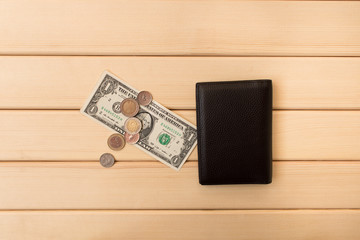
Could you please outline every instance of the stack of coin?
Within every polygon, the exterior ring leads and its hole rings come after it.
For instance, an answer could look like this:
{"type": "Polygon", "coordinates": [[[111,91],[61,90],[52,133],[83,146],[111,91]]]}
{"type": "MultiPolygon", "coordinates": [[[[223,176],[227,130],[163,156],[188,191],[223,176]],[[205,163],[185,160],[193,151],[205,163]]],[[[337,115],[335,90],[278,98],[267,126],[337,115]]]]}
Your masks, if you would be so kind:
{"type": "Polygon", "coordinates": [[[136,116],[140,109],[139,105],[146,106],[150,104],[153,99],[152,95],[150,92],[146,91],[141,91],[137,96],[136,100],[132,98],[128,98],[123,100],[120,106],[120,110],[125,116],[130,117],[125,121],[124,128],[126,132],[125,137],[125,141],[130,144],[134,144],[139,140],[140,136],[139,132],[140,132],[142,128],[142,124],[141,122],[136,116]]]}
{"type": "MultiPolygon", "coordinates": [[[[138,95],[136,100],[132,98],[127,98],[123,100],[120,104],[120,112],[125,116],[129,118],[125,122],[124,127],[125,133],[124,137],[119,134],[112,134],[108,139],[107,143],[110,149],[118,151],[124,148],[125,142],[131,144],[136,144],[139,140],[140,136],[140,132],[142,128],[142,124],[140,120],[135,117],[138,113],[140,109],[139,105],[146,106],[150,104],[153,99],[151,93],[147,91],[141,91],[138,95]]],[[[108,168],[114,165],[115,161],[114,156],[109,153],[106,153],[100,156],[100,162],[102,166],[108,168]]]]}

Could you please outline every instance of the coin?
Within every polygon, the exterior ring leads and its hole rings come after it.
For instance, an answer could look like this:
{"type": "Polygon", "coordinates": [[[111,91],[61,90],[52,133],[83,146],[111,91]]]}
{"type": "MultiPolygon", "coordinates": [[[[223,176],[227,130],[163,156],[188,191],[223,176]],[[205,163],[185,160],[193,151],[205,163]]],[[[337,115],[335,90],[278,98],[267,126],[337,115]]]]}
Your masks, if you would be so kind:
{"type": "Polygon", "coordinates": [[[137,143],[140,137],[139,133],[134,134],[130,134],[126,132],[124,136],[127,143],[132,144],[133,144],[137,143]]]}
{"type": "Polygon", "coordinates": [[[127,98],[123,100],[120,105],[120,109],[123,115],[125,115],[127,117],[132,117],[136,115],[138,113],[139,109],[139,105],[137,101],[135,99],[131,98],[127,98]]]}
{"type": "Polygon", "coordinates": [[[100,159],[100,163],[103,167],[108,168],[112,167],[114,165],[115,161],[115,159],[113,155],[109,153],[105,153],[101,155],[100,159]]]}
{"type": "Polygon", "coordinates": [[[153,99],[152,94],[150,92],[146,91],[141,91],[137,96],[137,101],[138,101],[140,105],[146,106],[150,104],[153,99]]]}
{"type": "Polygon", "coordinates": [[[112,134],[108,139],[107,143],[110,149],[117,151],[123,149],[125,145],[125,141],[123,136],[119,134],[115,133],[116,134],[112,134]]]}
{"type": "Polygon", "coordinates": [[[136,117],[133,117],[129,118],[125,121],[124,128],[126,132],[133,135],[134,134],[139,133],[142,127],[141,121],[137,118],[136,117]]]}

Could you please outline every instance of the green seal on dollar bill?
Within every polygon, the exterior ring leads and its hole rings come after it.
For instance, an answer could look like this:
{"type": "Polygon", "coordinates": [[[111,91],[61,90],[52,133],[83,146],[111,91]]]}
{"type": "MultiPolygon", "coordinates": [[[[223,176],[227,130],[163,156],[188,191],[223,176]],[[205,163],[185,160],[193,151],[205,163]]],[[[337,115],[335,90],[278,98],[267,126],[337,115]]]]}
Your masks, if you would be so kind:
{"type": "Polygon", "coordinates": [[[171,138],[168,134],[164,133],[165,134],[161,134],[159,137],[159,140],[160,144],[165,145],[169,144],[171,138]]]}

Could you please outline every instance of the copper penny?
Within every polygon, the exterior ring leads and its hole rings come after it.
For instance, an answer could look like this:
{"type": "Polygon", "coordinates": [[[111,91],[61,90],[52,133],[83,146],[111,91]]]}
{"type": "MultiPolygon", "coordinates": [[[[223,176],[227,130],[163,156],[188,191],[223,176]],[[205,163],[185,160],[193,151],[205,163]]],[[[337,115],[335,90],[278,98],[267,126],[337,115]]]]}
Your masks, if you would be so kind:
{"type": "Polygon", "coordinates": [[[112,167],[114,165],[115,161],[115,159],[113,155],[109,153],[105,153],[101,155],[100,159],[100,163],[103,167],[108,168],[112,167]]]}
{"type": "Polygon", "coordinates": [[[137,101],[135,99],[131,98],[126,98],[121,102],[120,107],[121,113],[127,117],[132,117],[136,115],[139,111],[139,105],[137,101]]]}
{"type": "Polygon", "coordinates": [[[125,140],[123,136],[119,134],[115,133],[116,134],[112,134],[108,139],[107,143],[110,149],[117,151],[118,151],[124,148],[125,144],[125,140]]]}
{"type": "Polygon", "coordinates": [[[140,137],[139,133],[134,134],[130,134],[126,132],[124,136],[127,143],[132,144],[134,144],[138,142],[140,137]]]}
{"type": "Polygon", "coordinates": [[[132,118],[129,118],[125,121],[124,128],[126,132],[133,135],[134,134],[139,133],[142,127],[142,123],[141,122],[138,118],[134,117],[130,117],[132,118]]]}
{"type": "Polygon", "coordinates": [[[138,101],[140,105],[146,106],[150,104],[153,99],[152,94],[150,92],[146,91],[141,91],[137,96],[137,101],[138,101]]]}

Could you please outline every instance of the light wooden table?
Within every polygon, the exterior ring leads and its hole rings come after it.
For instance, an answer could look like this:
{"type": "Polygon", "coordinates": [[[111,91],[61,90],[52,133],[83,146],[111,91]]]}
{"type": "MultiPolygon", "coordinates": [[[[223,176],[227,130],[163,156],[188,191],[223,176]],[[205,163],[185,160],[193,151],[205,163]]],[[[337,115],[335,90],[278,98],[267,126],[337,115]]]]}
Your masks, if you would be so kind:
{"type": "Polygon", "coordinates": [[[44,0],[2,0],[0,4],[0,234],[0,240],[47,239],[237,239],[327,239],[360,239],[360,2],[303,2],[186,1],[44,0]],[[120,152],[113,152],[119,161],[110,169],[103,169],[97,161],[102,152],[109,152],[106,141],[111,132],[81,115],[79,110],[104,69],[110,70],[137,88],[149,90],[158,101],[195,124],[195,82],[271,78],[274,86],[274,176],[272,185],[202,186],[198,184],[196,149],[180,172],[175,172],[130,145],[120,152]]]}

